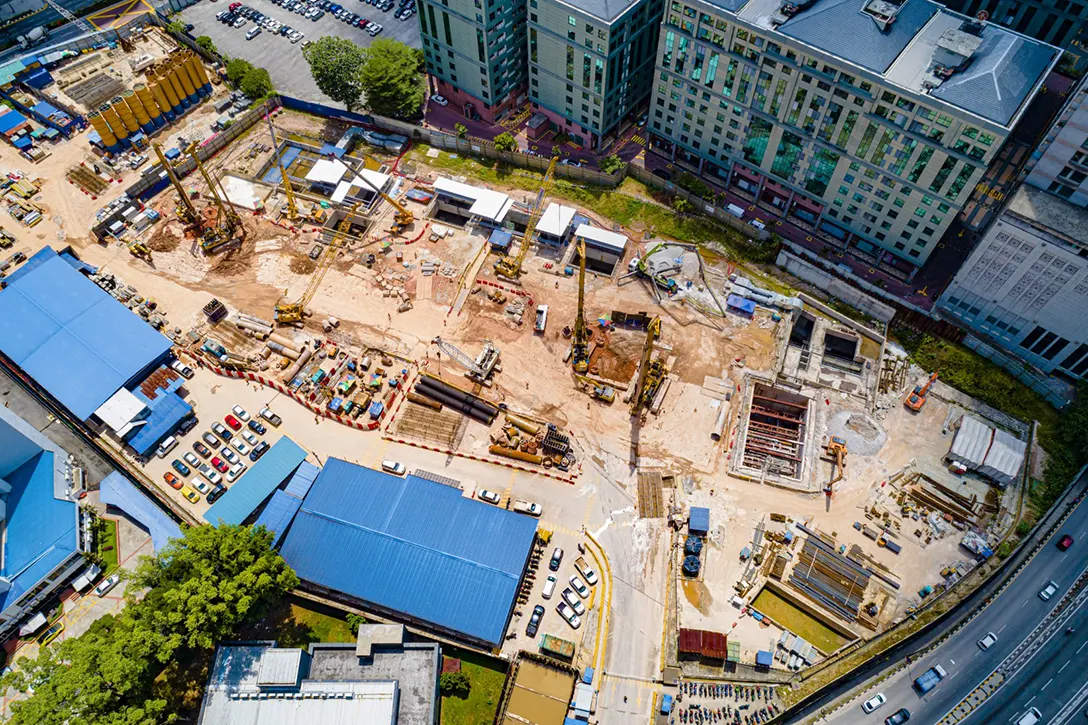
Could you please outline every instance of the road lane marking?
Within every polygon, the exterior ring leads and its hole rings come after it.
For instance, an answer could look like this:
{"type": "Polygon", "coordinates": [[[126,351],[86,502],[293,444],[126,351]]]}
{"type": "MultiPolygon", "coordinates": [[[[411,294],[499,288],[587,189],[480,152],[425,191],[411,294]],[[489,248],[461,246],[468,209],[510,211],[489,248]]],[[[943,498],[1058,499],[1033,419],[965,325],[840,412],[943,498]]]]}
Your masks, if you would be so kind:
{"type": "Polygon", "coordinates": [[[1088,641],[1087,641],[1081,645],[1076,652],[1076,654],[1080,654],[1081,651],[1087,646],[1088,646],[1088,641]]]}
{"type": "Polygon", "coordinates": [[[1025,600],[1021,605],[1021,609],[1025,607],[1027,603],[1029,603],[1030,600],[1025,600]]]}
{"type": "Polygon", "coordinates": [[[1066,662],[1059,670],[1059,675],[1070,663],[1070,661],[1066,661],[1066,662]]]}
{"type": "Polygon", "coordinates": [[[1007,626],[1007,624],[1005,625],[1003,625],[998,631],[999,635],[1007,626]]]}
{"type": "Polygon", "coordinates": [[[1045,691],[1046,688],[1053,682],[1053,678],[1052,677],[1040,690],[1040,692],[1045,691]]]}
{"type": "Polygon", "coordinates": [[[950,681],[956,677],[959,673],[958,671],[950,675],[949,679],[950,681]]]}
{"type": "MultiPolygon", "coordinates": [[[[1032,698],[1028,700],[1025,704],[1025,706],[1030,706],[1030,705],[1036,698],[1036,696],[1033,696],[1032,698]]],[[[1014,720],[1016,716],[1014,714],[1013,718],[1014,720]]]]}

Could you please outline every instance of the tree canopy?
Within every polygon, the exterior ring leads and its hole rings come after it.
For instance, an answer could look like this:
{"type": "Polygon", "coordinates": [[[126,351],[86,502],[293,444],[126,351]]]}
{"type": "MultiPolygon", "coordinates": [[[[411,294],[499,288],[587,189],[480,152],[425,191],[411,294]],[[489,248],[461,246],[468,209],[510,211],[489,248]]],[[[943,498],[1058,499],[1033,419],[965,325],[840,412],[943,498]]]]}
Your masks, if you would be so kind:
{"type": "Polygon", "coordinates": [[[401,119],[410,118],[418,114],[426,95],[426,86],[419,64],[419,55],[416,50],[403,43],[393,39],[379,39],[368,48],[360,78],[367,108],[374,114],[401,119]]]}
{"type": "Polygon", "coordinates": [[[265,69],[257,67],[251,67],[243,77],[239,85],[239,89],[252,99],[258,99],[263,97],[273,90],[273,86],[269,73],[265,69]]]}
{"type": "Polygon", "coordinates": [[[367,60],[367,51],[349,40],[333,36],[327,36],[318,40],[304,50],[303,55],[310,67],[312,76],[320,91],[331,99],[344,105],[348,111],[354,111],[360,104],[363,92],[362,69],[367,60]]]}
{"type": "Polygon", "coordinates": [[[493,141],[497,150],[501,151],[512,152],[518,150],[518,145],[516,139],[508,132],[504,131],[494,137],[493,141]]]}
{"type": "Polygon", "coordinates": [[[188,652],[209,649],[233,635],[243,623],[254,620],[299,581],[279,555],[271,549],[272,535],[263,528],[233,526],[186,528],[183,534],[153,558],[144,560],[132,577],[127,606],[117,615],[108,615],[94,622],[84,634],[41,649],[36,658],[19,660],[1,683],[28,694],[27,698],[11,704],[11,725],[156,725],[175,721],[168,702],[156,695],[153,686],[163,666],[188,652]],[[143,599],[136,599],[133,592],[147,587],[143,599]]]}

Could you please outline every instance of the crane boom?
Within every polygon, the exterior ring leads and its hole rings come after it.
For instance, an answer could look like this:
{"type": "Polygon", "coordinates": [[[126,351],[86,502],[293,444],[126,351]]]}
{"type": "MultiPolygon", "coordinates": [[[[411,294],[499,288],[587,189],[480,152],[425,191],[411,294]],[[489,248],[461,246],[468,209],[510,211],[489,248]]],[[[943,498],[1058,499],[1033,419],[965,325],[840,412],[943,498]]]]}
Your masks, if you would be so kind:
{"type": "Polygon", "coordinates": [[[457,347],[438,336],[431,341],[451,358],[462,366],[466,368],[468,377],[483,384],[491,374],[498,362],[499,351],[490,340],[485,340],[483,349],[480,355],[474,360],[457,347]]]}
{"type": "Polygon", "coordinates": [[[543,212],[543,203],[553,184],[558,157],[553,157],[543,177],[518,253],[515,257],[505,256],[495,263],[496,273],[504,277],[515,280],[522,271],[522,265],[532,243],[537,225],[543,212]]]}
{"type": "Polygon", "coordinates": [[[287,174],[282,162],[282,156],[279,152],[275,133],[270,114],[266,114],[266,119],[268,124],[277,165],[281,175],[287,201],[287,217],[292,221],[299,219],[299,214],[294,192],[287,174]]]}
{"type": "Polygon", "coordinates": [[[82,30],[95,36],[102,44],[107,44],[107,40],[101,32],[89,22],[76,16],[65,8],[55,0],[45,0],[45,2],[67,20],[79,26],[82,30]]]}
{"type": "Polygon", "coordinates": [[[223,197],[227,196],[225,192],[220,196],[222,189],[203,164],[196,150],[198,145],[194,142],[188,147],[187,151],[195,163],[197,168],[207,184],[209,192],[215,203],[219,212],[218,224],[220,228],[222,238],[228,240],[233,237],[234,232],[242,226],[241,219],[233,208],[223,202],[223,197]]]}
{"type": "Polygon", "coordinates": [[[297,302],[291,303],[277,304],[275,308],[275,321],[281,324],[293,324],[301,322],[306,314],[306,306],[312,299],[320,285],[323,278],[334,261],[339,250],[350,229],[356,212],[361,205],[361,201],[356,203],[340,222],[335,235],[320,257],[305,291],[297,302]]]}
{"type": "Polygon", "coordinates": [[[201,224],[202,220],[198,211],[186,194],[182,185],[173,167],[165,156],[159,144],[154,142],[152,146],[159,160],[160,164],[166,172],[179,197],[177,212],[178,217],[187,225],[196,225],[201,224]]]}
{"type": "Polygon", "coordinates": [[[656,317],[647,325],[647,335],[640,364],[638,380],[631,399],[631,415],[640,414],[641,409],[649,407],[653,403],[653,398],[661,384],[667,371],[661,361],[652,359],[654,350],[654,343],[661,330],[661,319],[656,317]]]}
{"type": "Polygon", "coordinates": [[[572,341],[572,365],[575,372],[582,373],[587,372],[589,365],[589,337],[584,315],[584,292],[586,253],[585,241],[580,239],[578,248],[579,256],[578,301],[572,341]]]}

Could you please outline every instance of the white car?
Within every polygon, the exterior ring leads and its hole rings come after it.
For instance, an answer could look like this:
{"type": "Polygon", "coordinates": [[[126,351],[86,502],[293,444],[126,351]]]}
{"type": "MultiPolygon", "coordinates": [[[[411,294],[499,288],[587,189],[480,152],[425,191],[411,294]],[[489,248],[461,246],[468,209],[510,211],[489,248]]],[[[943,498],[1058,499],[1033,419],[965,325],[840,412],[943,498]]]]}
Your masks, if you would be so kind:
{"type": "Polygon", "coordinates": [[[484,489],[477,492],[477,498],[485,502],[495,505],[499,504],[500,498],[498,493],[484,489]]]}
{"type": "Polygon", "coordinates": [[[546,600],[551,598],[556,587],[557,581],[556,576],[548,576],[546,581],[542,590],[542,597],[546,600]]]}
{"type": "Polygon", "coordinates": [[[1049,600],[1057,591],[1058,587],[1057,583],[1051,580],[1043,590],[1039,592],[1039,597],[1045,601],[1049,600]]]}
{"type": "Polygon", "coordinates": [[[382,25],[374,23],[371,23],[367,28],[367,32],[373,37],[377,36],[384,29],[382,25]]]}
{"type": "Polygon", "coordinates": [[[585,606],[576,595],[572,592],[570,588],[565,588],[562,593],[562,597],[571,607],[577,615],[584,616],[586,610],[585,606]]]}
{"type": "Polygon", "coordinates": [[[557,606],[557,610],[573,629],[580,628],[581,620],[571,607],[564,602],[560,602],[557,606]]]}
{"type": "Polygon", "coordinates": [[[232,406],[232,412],[239,420],[243,422],[247,422],[250,420],[250,416],[246,410],[240,406],[232,406]]]}
{"type": "MultiPolygon", "coordinates": [[[[211,491],[211,486],[199,477],[193,477],[189,483],[191,487],[196,489],[199,493],[205,495],[211,491]]],[[[213,484],[218,482],[212,479],[212,475],[219,479],[219,474],[213,471],[204,474],[213,484]]]]}
{"type": "Polygon", "coordinates": [[[997,641],[997,637],[993,632],[989,632],[981,639],[977,643],[980,649],[984,651],[989,649],[997,641]]]}
{"type": "Polygon", "coordinates": [[[431,101],[437,104],[437,105],[444,106],[448,105],[448,100],[439,94],[435,94],[431,96],[431,101]]]}
{"type": "Polygon", "coordinates": [[[185,463],[195,468],[199,468],[202,464],[202,461],[192,452],[187,452],[183,454],[183,459],[185,463]]]}
{"type": "Polygon", "coordinates": [[[575,567],[590,586],[594,586],[600,581],[595,571],[587,565],[583,565],[581,557],[575,561],[575,567]]]}
{"type": "Polygon", "coordinates": [[[247,467],[245,463],[239,462],[230,468],[226,474],[226,478],[228,482],[232,483],[246,471],[247,467]]]}
{"type": "Polygon", "coordinates": [[[176,360],[171,364],[171,368],[183,377],[190,380],[194,374],[193,370],[188,366],[177,360],[176,360]]]}
{"type": "Polygon", "coordinates": [[[886,703],[886,698],[884,694],[881,693],[874,696],[862,704],[862,708],[865,713],[871,713],[882,706],[886,703]]]}
{"type": "Polygon", "coordinates": [[[229,463],[233,464],[237,464],[240,460],[239,456],[227,446],[224,446],[220,452],[224,459],[226,459],[229,463]]]}
{"type": "Polygon", "coordinates": [[[256,446],[258,444],[259,440],[255,433],[248,431],[244,431],[240,434],[245,440],[248,443],[252,446],[256,446]]]}
{"type": "Polygon", "coordinates": [[[119,573],[115,573],[105,579],[95,587],[94,591],[98,596],[102,597],[118,584],[121,578],[119,573]]]}
{"type": "Polygon", "coordinates": [[[248,445],[240,438],[235,438],[231,440],[229,445],[233,446],[242,456],[247,455],[250,449],[248,445]]]}
{"type": "Polygon", "coordinates": [[[589,589],[583,581],[576,575],[572,575],[569,580],[572,588],[577,592],[580,597],[584,598],[588,597],[590,592],[589,589]]]}

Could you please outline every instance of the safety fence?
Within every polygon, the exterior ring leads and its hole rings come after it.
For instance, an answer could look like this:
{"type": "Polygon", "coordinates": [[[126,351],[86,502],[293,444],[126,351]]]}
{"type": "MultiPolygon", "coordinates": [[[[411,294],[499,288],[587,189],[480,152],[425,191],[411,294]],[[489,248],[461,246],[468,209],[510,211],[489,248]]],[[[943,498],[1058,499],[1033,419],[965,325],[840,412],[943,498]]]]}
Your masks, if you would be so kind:
{"type": "Polygon", "coordinates": [[[1002,351],[973,335],[969,334],[963,340],[964,346],[986,358],[1017,378],[1057,409],[1063,409],[1075,396],[1075,388],[1058,380],[1047,377],[1023,361],[1002,351]]]}

